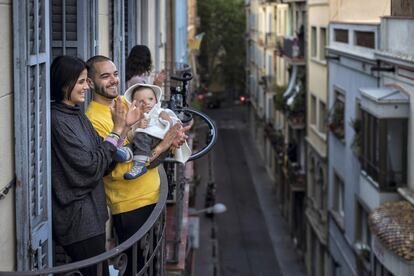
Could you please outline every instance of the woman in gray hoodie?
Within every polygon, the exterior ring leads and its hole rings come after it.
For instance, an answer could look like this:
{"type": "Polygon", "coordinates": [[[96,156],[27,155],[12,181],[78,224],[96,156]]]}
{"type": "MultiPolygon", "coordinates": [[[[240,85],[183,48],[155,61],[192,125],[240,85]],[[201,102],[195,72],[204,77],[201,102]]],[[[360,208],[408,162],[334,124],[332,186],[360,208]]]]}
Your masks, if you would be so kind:
{"type": "MultiPolygon", "coordinates": [[[[131,125],[127,123],[127,115],[120,100],[116,102],[111,111],[114,124],[113,131],[103,140],[97,133],[79,105],[85,101],[85,95],[89,87],[87,83],[87,71],[85,62],[77,58],[68,56],[58,56],[51,65],[51,141],[52,173],[52,219],[54,240],[61,245],[74,262],[97,255],[105,251],[105,224],[108,218],[103,181],[103,176],[111,169],[112,159],[118,146],[123,144],[123,137],[131,125]]],[[[128,114],[129,121],[135,122],[141,115],[140,110],[131,108],[128,114]]],[[[82,275],[96,275],[96,267],[89,267],[81,269],[82,275]]],[[[105,264],[103,274],[108,276],[108,268],[105,264]]]]}

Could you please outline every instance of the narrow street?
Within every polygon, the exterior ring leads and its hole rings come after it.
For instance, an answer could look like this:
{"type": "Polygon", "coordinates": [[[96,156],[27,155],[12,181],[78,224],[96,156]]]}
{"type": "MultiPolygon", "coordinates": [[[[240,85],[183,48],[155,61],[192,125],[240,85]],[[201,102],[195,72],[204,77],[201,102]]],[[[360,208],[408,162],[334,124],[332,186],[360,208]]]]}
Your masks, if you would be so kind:
{"type": "MultiPolygon", "coordinates": [[[[220,108],[208,110],[209,115],[217,122],[219,136],[216,146],[211,154],[212,174],[210,181],[214,181],[216,189],[215,194],[216,201],[226,205],[228,211],[210,218],[200,215],[200,246],[196,253],[196,276],[224,275],[305,275],[304,266],[298,259],[291,246],[286,224],[278,213],[272,184],[266,173],[264,165],[259,158],[256,145],[252,145],[247,128],[247,106],[233,105],[224,105],[220,108]]],[[[209,181],[208,168],[208,158],[204,157],[196,162],[197,174],[201,177],[197,189],[196,208],[201,209],[205,207],[206,186],[209,181]]]]}

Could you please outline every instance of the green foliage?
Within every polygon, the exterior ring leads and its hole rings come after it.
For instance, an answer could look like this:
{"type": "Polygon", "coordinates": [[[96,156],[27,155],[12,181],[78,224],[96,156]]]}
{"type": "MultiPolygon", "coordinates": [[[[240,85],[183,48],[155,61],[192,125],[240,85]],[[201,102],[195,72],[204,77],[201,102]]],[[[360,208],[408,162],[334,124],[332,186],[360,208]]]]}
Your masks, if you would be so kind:
{"type": "Polygon", "coordinates": [[[344,140],[345,136],[344,112],[344,105],[341,103],[337,101],[334,105],[333,110],[329,117],[329,121],[328,126],[331,132],[340,140],[344,140]]]}
{"type": "Polygon", "coordinates": [[[293,113],[303,113],[305,112],[306,98],[305,91],[303,90],[301,90],[297,96],[296,96],[292,105],[289,110],[293,113]]]}
{"type": "Polygon", "coordinates": [[[286,85],[280,86],[275,84],[274,87],[274,89],[276,92],[275,96],[273,98],[274,102],[274,106],[276,110],[278,110],[282,111],[286,110],[286,101],[283,96],[283,94],[287,88],[287,86],[286,85]]]}
{"type": "Polygon", "coordinates": [[[202,80],[208,85],[214,82],[219,83],[228,88],[238,91],[244,91],[245,79],[245,42],[244,35],[246,23],[244,4],[244,0],[203,0],[197,2],[197,8],[200,19],[200,27],[198,32],[205,32],[199,55],[200,71],[202,80]]]}

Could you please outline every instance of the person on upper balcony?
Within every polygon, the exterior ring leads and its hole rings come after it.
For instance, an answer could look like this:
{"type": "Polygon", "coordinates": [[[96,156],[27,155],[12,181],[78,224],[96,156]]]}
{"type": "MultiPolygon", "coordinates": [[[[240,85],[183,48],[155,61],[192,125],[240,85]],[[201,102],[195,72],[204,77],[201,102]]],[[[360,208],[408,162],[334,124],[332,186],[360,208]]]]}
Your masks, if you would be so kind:
{"type": "Polygon", "coordinates": [[[153,68],[152,62],[151,53],[148,47],[144,45],[135,45],[131,50],[127,58],[126,63],[126,87],[128,88],[137,83],[152,84],[159,86],[163,86],[166,79],[166,73],[164,69],[157,73],[153,72],[153,68]]]}

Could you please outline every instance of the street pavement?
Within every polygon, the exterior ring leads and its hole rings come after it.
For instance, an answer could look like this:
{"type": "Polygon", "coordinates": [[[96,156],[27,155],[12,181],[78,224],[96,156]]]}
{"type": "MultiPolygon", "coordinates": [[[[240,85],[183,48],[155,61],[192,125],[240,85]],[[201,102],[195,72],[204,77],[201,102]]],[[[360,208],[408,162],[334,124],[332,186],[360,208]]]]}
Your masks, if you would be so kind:
{"type": "Polygon", "coordinates": [[[215,201],[226,205],[227,211],[210,218],[200,214],[200,236],[199,247],[196,251],[195,276],[240,276],[248,275],[257,276],[261,275],[272,276],[305,275],[305,266],[294,250],[292,242],[289,235],[287,223],[282,217],[277,206],[274,184],[268,175],[262,159],[255,144],[251,140],[247,127],[247,106],[228,104],[218,109],[208,110],[208,114],[215,120],[218,127],[218,140],[210,155],[210,160],[206,156],[196,161],[196,173],[199,177],[196,190],[195,205],[196,209],[201,209],[205,207],[205,198],[209,181],[215,183],[215,201]],[[212,166],[209,174],[209,162],[212,166]]]}

